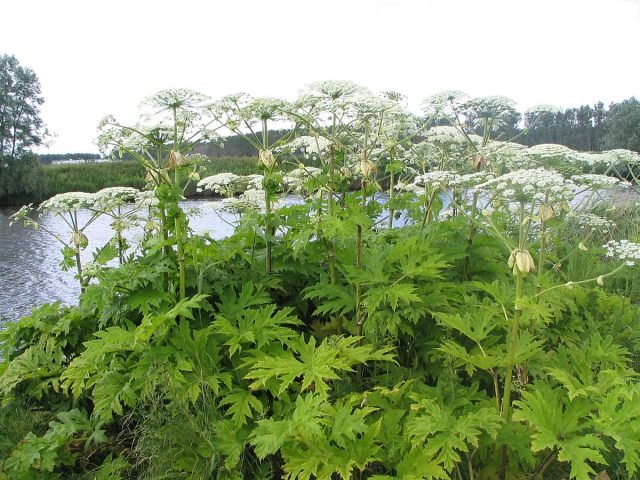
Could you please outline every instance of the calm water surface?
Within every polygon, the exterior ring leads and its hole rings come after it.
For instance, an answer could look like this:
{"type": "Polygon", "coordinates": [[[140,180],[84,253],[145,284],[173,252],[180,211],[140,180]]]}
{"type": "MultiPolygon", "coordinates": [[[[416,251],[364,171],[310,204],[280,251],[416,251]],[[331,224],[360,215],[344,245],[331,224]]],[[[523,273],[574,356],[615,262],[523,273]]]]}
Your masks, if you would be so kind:
{"type": "MultiPolygon", "coordinates": [[[[32,308],[42,304],[59,300],[66,304],[77,303],[79,287],[73,271],[62,272],[59,266],[62,256],[61,251],[62,244],[41,229],[35,229],[18,224],[9,227],[9,217],[18,210],[14,208],[0,208],[0,324],[5,320],[13,320],[29,314],[32,308]]],[[[189,216],[190,227],[197,233],[208,233],[214,238],[219,239],[232,234],[233,228],[228,222],[233,222],[236,217],[231,214],[219,214],[209,208],[202,208],[205,201],[184,201],[182,206],[189,216]]],[[[82,254],[83,262],[89,261],[94,250],[108,242],[113,235],[110,217],[102,216],[84,230],[90,242],[88,247],[82,254]]],[[[69,238],[69,229],[60,218],[47,215],[39,221],[46,228],[58,234],[65,240],[69,238]]],[[[133,242],[141,237],[142,230],[128,232],[127,237],[133,242]]],[[[80,212],[81,219],[88,219],[90,214],[86,212],[80,212]]]]}

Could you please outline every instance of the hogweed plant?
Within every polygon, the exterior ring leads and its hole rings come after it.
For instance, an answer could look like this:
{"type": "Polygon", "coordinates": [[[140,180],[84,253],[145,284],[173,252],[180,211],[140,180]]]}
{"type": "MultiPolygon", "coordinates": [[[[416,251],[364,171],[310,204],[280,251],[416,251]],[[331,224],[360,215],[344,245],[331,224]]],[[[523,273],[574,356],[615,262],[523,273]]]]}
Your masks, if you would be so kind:
{"type": "MultiPolygon", "coordinates": [[[[53,421],[36,426],[41,435],[26,432],[0,463],[0,474],[13,478],[147,478],[153,476],[226,479],[257,478],[372,480],[410,479],[487,480],[634,478],[640,467],[640,389],[637,384],[640,331],[639,296],[616,294],[611,285],[624,274],[636,283],[640,247],[633,221],[618,226],[622,209],[602,202],[617,199],[610,192],[628,188],[619,174],[636,159],[633,152],[587,154],[556,145],[521,146],[507,138],[516,107],[505,97],[464,98],[459,92],[447,92],[427,99],[422,120],[408,113],[400,96],[375,94],[349,82],[322,82],[309,86],[295,103],[231,95],[200,110],[200,96],[162,94],[155,112],[170,118],[160,126],[126,128],[109,121],[109,144],[147,164],[157,200],[146,242],[119,266],[105,270],[82,293],[78,307],[44,306],[0,333],[0,397],[5,405],[45,410],[53,421]],[[244,135],[256,149],[265,175],[241,176],[221,174],[198,180],[198,189],[223,197],[215,206],[243,213],[235,233],[220,241],[190,232],[177,207],[176,178],[194,167],[182,167],[196,139],[224,129],[244,135]],[[268,129],[287,121],[296,127],[281,141],[273,141],[268,129]],[[305,201],[280,208],[275,199],[280,192],[297,192],[305,201]],[[379,197],[387,189],[389,216],[400,213],[404,222],[386,221],[379,197]],[[297,167],[285,172],[286,161],[297,167]]],[[[129,204],[105,210],[124,227],[129,204]]],[[[530,122],[549,107],[536,107],[528,114],[530,122]]]]}
{"type": "MultiPolygon", "coordinates": [[[[187,156],[199,142],[216,137],[215,130],[212,126],[214,120],[206,114],[205,106],[209,102],[209,98],[197,92],[185,89],[161,91],[145,100],[141,105],[142,111],[140,123],[134,126],[121,125],[111,115],[102,120],[98,127],[99,133],[98,143],[101,149],[113,155],[129,155],[143,165],[147,171],[147,179],[155,190],[160,201],[158,208],[160,213],[163,235],[168,243],[170,232],[173,236],[179,268],[178,294],[181,301],[186,298],[184,246],[186,227],[186,217],[177,203],[183,194],[178,185],[181,172],[188,171],[188,182],[198,180],[199,156],[187,156]]],[[[169,254],[170,245],[166,244],[165,253],[169,254]]]]}
{"type": "Polygon", "coordinates": [[[114,233],[113,239],[98,249],[94,255],[94,263],[104,265],[113,257],[108,252],[113,250],[122,265],[128,246],[123,233],[139,224],[138,213],[143,206],[143,195],[136,189],[128,187],[114,187],[101,190],[95,193],[73,192],[58,194],[39,205],[37,209],[40,220],[46,215],[59,218],[68,226],[69,238],[65,238],[48,228],[45,223],[33,219],[30,215],[33,210],[32,205],[24,206],[11,217],[11,225],[22,221],[25,226],[42,230],[54,238],[63,245],[62,251],[63,257],[61,265],[65,271],[75,266],[77,273],[76,277],[83,291],[92,277],[85,272],[82,264],[81,253],[89,244],[89,239],[84,231],[101,216],[109,216],[112,220],[111,227],[114,233]]]}

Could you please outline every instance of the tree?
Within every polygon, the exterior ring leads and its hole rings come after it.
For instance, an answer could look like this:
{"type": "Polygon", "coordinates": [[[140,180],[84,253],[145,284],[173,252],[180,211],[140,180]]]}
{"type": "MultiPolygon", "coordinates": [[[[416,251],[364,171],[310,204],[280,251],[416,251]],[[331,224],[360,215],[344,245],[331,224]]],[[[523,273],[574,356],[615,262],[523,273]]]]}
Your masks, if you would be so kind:
{"type": "Polygon", "coordinates": [[[610,105],[609,111],[604,123],[605,134],[603,139],[604,147],[608,149],[622,148],[640,152],[640,102],[634,96],[619,103],[610,105]]]}
{"type": "Polygon", "coordinates": [[[44,102],[39,81],[36,75],[31,69],[21,66],[14,55],[0,55],[0,154],[15,158],[31,148],[42,144],[47,135],[47,131],[40,116],[40,106],[44,102]]]}

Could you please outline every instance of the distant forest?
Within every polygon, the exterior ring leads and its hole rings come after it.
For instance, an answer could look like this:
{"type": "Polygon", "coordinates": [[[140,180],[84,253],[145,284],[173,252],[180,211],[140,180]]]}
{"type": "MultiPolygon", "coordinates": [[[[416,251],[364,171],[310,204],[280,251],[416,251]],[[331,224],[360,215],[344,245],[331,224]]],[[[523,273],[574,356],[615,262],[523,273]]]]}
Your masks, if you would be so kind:
{"type": "MultiPolygon", "coordinates": [[[[502,140],[509,140],[515,137],[514,141],[528,146],[550,143],[563,145],[579,151],[599,151],[618,148],[640,151],[640,101],[632,97],[619,103],[611,103],[607,109],[602,101],[592,105],[585,105],[575,108],[570,108],[555,114],[547,113],[531,126],[533,118],[527,114],[514,113],[493,137],[502,140]]],[[[230,157],[254,157],[258,155],[257,150],[241,137],[236,135],[223,138],[221,141],[198,145],[195,152],[204,154],[211,158],[230,157]]],[[[50,163],[54,160],[81,159],[100,159],[100,154],[74,153],[72,154],[48,154],[39,156],[41,163],[50,163]]],[[[271,131],[270,135],[272,140],[276,140],[286,134],[286,131],[271,131]]]]}

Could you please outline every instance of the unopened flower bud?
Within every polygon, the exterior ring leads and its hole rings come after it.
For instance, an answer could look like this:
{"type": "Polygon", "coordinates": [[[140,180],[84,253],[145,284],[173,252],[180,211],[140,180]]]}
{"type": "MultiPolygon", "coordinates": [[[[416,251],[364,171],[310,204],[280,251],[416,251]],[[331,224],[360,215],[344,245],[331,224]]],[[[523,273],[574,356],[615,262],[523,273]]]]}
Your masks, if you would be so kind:
{"type": "Polygon", "coordinates": [[[604,278],[606,278],[602,275],[601,275],[597,277],[596,281],[598,285],[603,286],[604,286],[604,278]]]}
{"type": "Polygon", "coordinates": [[[486,156],[481,153],[476,153],[472,158],[472,166],[474,170],[479,170],[487,163],[486,156]]]}
{"type": "Polygon", "coordinates": [[[584,243],[580,242],[578,246],[579,250],[584,251],[588,251],[588,247],[585,246],[584,243]]]}
{"type": "Polygon", "coordinates": [[[88,244],[88,238],[83,233],[78,231],[74,231],[71,235],[71,242],[78,248],[85,248],[88,244]]]}
{"type": "Polygon", "coordinates": [[[508,265],[512,270],[513,274],[516,275],[519,273],[526,274],[536,269],[534,260],[529,251],[522,249],[514,249],[511,253],[508,261],[508,265]]]}
{"type": "Polygon", "coordinates": [[[270,169],[275,165],[276,161],[276,160],[271,150],[260,150],[259,155],[259,159],[262,164],[266,167],[270,169]]]}
{"type": "Polygon", "coordinates": [[[539,209],[539,215],[541,222],[545,222],[549,220],[555,216],[555,213],[552,207],[547,205],[541,205],[539,209]]]}
{"type": "Polygon", "coordinates": [[[360,154],[360,158],[359,162],[358,167],[359,172],[365,177],[369,177],[373,175],[376,171],[376,166],[372,161],[368,159],[365,149],[361,149],[360,154]]]}
{"type": "Polygon", "coordinates": [[[186,159],[182,153],[178,151],[171,151],[169,155],[169,163],[170,167],[178,167],[183,165],[186,163],[186,159]]]}
{"type": "Polygon", "coordinates": [[[353,177],[353,173],[351,171],[348,167],[341,167],[339,171],[340,171],[341,175],[348,179],[352,178],[353,177]]]}

